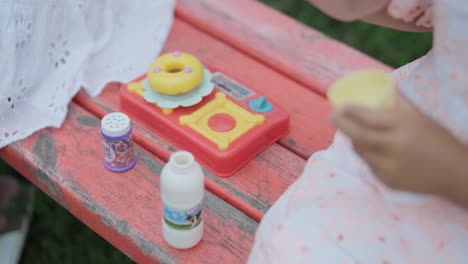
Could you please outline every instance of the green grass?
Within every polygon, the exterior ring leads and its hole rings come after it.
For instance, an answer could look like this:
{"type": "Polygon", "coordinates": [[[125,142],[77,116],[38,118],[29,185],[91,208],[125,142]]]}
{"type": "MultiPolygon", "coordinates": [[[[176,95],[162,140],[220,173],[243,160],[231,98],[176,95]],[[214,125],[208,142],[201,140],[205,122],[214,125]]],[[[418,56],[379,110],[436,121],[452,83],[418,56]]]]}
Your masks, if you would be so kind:
{"type": "MultiPolygon", "coordinates": [[[[39,191],[37,196],[33,221],[22,261],[23,264],[36,263],[109,263],[117,264],[122,263],[132,263],[129,259],[88,228],[49,198],[39,191]]],[[[393,67],[398,67],[411,61],[425,54],[431,48],[431,33],[409,33],[396,31],[358,22],[344,23],[328,18],[303,0],[261,0],[265,3],[308,25],[373,57],[393,67]]],[[[0,172],[13,172],[12,170],[0,162],[0,172]]]]}
{"type": "Polygon", "coordinates": [[[432,33],[421,33],[403,32],[376,26],[361,22],[343,23],[328,17],[309,4],[304,0],[263,0],[261,1],[284,13],[298,20],[304,24],[312,27],[322,32],[331,37],[347,44],[393,67],[399,67],[427,53],[432,45],[432,33]]]}
{"type": "Polygon", "coordinates": [[[22,263],[26,264],[33,263],[132,263],[129,258],[124,255],[65,210],[44,194],[37,192],[34,216],[25,250],[23,256],[22,263]]]}

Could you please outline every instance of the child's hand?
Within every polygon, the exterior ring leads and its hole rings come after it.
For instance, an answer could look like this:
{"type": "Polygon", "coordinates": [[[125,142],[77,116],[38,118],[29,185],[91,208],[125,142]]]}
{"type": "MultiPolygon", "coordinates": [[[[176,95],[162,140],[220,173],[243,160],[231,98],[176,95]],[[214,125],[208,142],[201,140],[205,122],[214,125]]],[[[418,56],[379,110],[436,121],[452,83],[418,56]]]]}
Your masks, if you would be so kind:
{"type": "MultiPolygon", "coordinates": [[[[460,143],[445,129],[432,120],[422,114],[401,97],[399,106],[394,109],[371,109],[356,107],[350,107],[333,114],[332,119],[337,128],[350,137],[355,150],[369,165],[375,175],[391,188],[417,192],[437,194],[445,196],[450,196],[456,184],[462,179],[466,182],[465,178],[467,170],[468,156],[466,147],[460,143]]],[[[458,197],[450,197],[459,201],[458,197]]]]}

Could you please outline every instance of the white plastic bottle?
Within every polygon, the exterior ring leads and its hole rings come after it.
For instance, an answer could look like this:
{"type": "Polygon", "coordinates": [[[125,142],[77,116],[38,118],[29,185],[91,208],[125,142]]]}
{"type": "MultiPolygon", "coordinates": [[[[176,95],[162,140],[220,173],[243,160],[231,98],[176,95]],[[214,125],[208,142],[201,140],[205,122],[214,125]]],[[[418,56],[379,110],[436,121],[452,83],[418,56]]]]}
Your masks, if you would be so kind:
{"type": "Polygon", "coordinates": [[[204,193],[204,174],[199,164],[195,161],[194,157],[190,152],[184,151],[179,151],[172,154],[168,162],[163,169],[161,175],[161,195],[164,209],[162,222],[164,239],[172,246],[179,249],[187,249],[196,245],[202,239],[204,222],[202,215],[202,205],[204,193]]]}

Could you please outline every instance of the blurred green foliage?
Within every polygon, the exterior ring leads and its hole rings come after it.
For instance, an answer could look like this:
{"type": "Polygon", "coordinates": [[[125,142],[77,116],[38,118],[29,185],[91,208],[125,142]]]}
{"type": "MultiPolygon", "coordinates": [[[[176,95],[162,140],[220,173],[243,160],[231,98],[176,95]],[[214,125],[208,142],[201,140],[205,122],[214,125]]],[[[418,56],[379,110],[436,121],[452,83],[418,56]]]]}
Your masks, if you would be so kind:
{"type": "Polygon", "coordinates": [[[311,27],[331,37],[349,45],[363,52],[392,67],[399,67],[420,57],[426,54],[432,46],[432,33],[425,33],[403,32],[373,25],[361,22],[344,23],[331,18],[325,15],[304,0],[261,0],[266,4],[296,19],[302,23],[311,27]]]}

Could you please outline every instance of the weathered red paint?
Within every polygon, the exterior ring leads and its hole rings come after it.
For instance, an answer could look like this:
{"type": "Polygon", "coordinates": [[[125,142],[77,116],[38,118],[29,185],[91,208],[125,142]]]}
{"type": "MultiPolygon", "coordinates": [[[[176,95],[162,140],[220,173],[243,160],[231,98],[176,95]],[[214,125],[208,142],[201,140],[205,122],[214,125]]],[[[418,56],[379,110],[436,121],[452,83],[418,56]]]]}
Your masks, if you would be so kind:
{"type": "Polygon", "coordinates": [[[0,156],[41,189],[102,236],[137,262],[156,262],[160,260],[165,263],[221,263],[241,263],[246,259],[253,241],[253,237],[257,224],[252,220],[211,193],[207,192],[204,202],[205,230],[202,242],[191,250],[182,251],[171,248],[163,241],[161,228],[162,208],[159,189],[159,174],[164,163],[136,145],[138,162],[132,170],[124,173],[112,173],[103,167],[102,160],[104,154],[101,148],[101,137],[99,133],[99,120],[72,103],[67,119],[60,129],[47,129],[37,133],[25,140],[1,150],[0,156]]]}
{"type": "Polygon", "coordinates": [[[165,263],[244,263],[251,247],[256,226],[263,214],[301,173],[307,157],[313,152],[326,148],[331,142],[334,130],[328,122],[329,105],[323,97],[328,85],[336,78],[352,70],[371,67],[390,69],[370,58],[295,22],[291,19],[253,0],[178,0],[175,21],[164,51],[179,49],[195,54],[200,59],[246,85],[272,98],[291,114],[291,134],[260,154],[233,177],[224,180],[212,175],[207,176],[206,231],[202,242],[194,249],[183,251],[171,249],[161,237],[159,189],[158,179],[161,168],[174,148],[151,133],[145,127],[135,124],[134,135],[139,161],[133,170],[120,174],[110,173],[101,165],[102,153],[99,132],[99,118],[112,111],[119,110],[118,90],[120,85],[115,83],[109,85],[98,98],[90,98],[80,92],[71,105],[69,115],[60,129],[44,129],[25,140],[0,150],[0,156],[36,185],[111,243],[137,262],[150,263],[161,261],[165,263]]]}
{"type": "Polygon", "coordinates": [[[163,52],[177,49],[186,51],[195,55],[208,65],[219,70],[245,85],[259,91],[269,98],[274,98],[275,102],[279,104],[290,113],[290,133],[280,141],[282,145],[286,146],[304,158],[316,151],[326,148],[331,142],[334,129],[328,121],[328,114],[331,110],[330,105],[320,96],[285,76],[231,47],[227,44],[215,39],[180,20],[176,19],[163,52]]]}
{"type": "Polygon", "coordinates": [[[352,70],[367,68],[378,68],[389,70],[390,68],[371,58],[341,43],[326,37],[317,31],[300,24],[285,15],[281,14],[259,2],[251,0],[196,0],[178,0],[176,12],[177,16],[194,26],[250,56],[266,64],[270,68],[282,73],[289,78],[323,95],[333,80],[352,70]]]}

